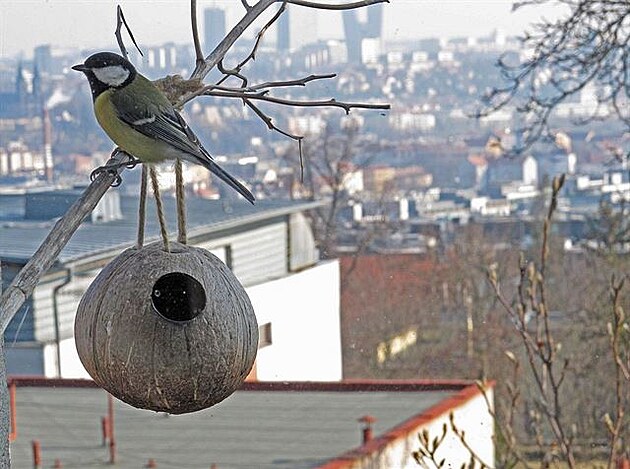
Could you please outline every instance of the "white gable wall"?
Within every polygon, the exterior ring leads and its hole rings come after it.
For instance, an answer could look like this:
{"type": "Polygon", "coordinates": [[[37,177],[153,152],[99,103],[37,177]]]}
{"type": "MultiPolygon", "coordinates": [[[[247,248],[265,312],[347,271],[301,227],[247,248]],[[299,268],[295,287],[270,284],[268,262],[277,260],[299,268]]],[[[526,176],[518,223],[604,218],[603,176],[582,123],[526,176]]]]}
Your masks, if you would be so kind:
{"type": "Polygon", "coordinates": [[[257,378],[262,381],[336,381],[342,379],[341,333],[340,328],[339,264],[337,260],[331,260],[278,280],[255,286],[247,289],[256,314],[259,326],[271,322],[272,344],[259,350],[256,364],[257,378]]]}

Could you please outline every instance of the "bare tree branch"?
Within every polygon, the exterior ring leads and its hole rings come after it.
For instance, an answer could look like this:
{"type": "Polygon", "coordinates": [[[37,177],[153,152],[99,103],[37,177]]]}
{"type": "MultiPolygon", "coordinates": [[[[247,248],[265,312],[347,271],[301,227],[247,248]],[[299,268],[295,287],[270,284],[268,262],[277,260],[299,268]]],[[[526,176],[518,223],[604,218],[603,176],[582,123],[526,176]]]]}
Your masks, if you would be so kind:
{"type": "MultiPolygon", "coordinates": [[[[333,73],[329,74],[314,74],[298,79],[291,80],[266,82],[256,85],[236,87],[224,86],[220,84],[207,85],[197,91],[197,94],[200,95],[207,91],[223,91],[237,93],[250,93],[258,91],[268,91],[267,88],[274,88],[291,87],[304,86],[311,81],[334,78],[336,74],[333,73]]],[[[219,83],[223,82],[228,78],[232,76],[238,79],[243,83],[247,84],[247,78],[234,70],[224,68],[221,61],[218,66],[219,70],[225,75],[219,83]]]]}
{"type": "Polygon", "coordinates": [[[127,23],[120,5],[117,5],[117,26],[115,31],[115,35],[117,42],[122,54],[126,58],[128,58],[128,52],[125,46],[122,38],[121,29],[123,23],[129,35],[132,42],[140,54],[143,56],[143,54],[136,41],[130,28],[127,23]]]}
{"type": "Polygon", "coordinates": [[[196,61],[196,66],[199,65],[203,62],[204,58],[200,42],[197,20],[197,15],[196,0],[191,0],[191,25],[192,29],[193,41],[195,51],[196,61]]]}
{"type": "Polygon", "coordinates": [[[287,0],[287,3],[302,6],[316,9],[341,11],[342,10],[347,10],[360,8],[375,4],[376,3],[389,3],[389,0],[381,0],[375,1],[369,0],[365,0],[347,3],[337,4],[332,4],[315,2],[304,0],[287,0]]]}
{"type": "Polygon", "coordinates": [[[272,118],[268,116],[248,99],[245,97],[245,102],[248,107],[265,123],[270,130],[276,131],[294,140],[299,141],[305,137],[293,134],[292,134],[279,128],[273,123],[272,118]]]}
{"type": "Polygon", "coordinates": [[[275,97],[267,95],[266,92],[250,93],[235,92],[215,91],[210,90],[203,93],[203,95],[217,97],[259,100],[287,106],[298,107],[332,107],[343,108],[347,115],[351,109],[362,109],[385,110],[389,110],[391,106],[387,104],[355,103],[350,103],[337,100],[333,98],[326,100],[322,100],[302,101],[275,97]]]}
{"type": "Polygon", "coordinates": [[[256,35],[256,39],[252,48],[249,54],[239,63],[237,67],[239,70],[247,63],[251,60],[255,60],[255,57],[264,35],[271,25],[276,22],[286,9],[287,0],[283,0],[281,6],[268,22],[264,25],[256,35]]]}
{"type": "Polygon", "coordinates": [[[305,85],[312,81],[324,79],[329,79],[334,78],[337,76],[334,72],[329,74],[313,74],[303,78],[294,80],[280,81],[266,82],[256,85],[251,86],[248,88],[241,91],[255,91],[269,88],[280,87],[307,86],[305,85]]]}

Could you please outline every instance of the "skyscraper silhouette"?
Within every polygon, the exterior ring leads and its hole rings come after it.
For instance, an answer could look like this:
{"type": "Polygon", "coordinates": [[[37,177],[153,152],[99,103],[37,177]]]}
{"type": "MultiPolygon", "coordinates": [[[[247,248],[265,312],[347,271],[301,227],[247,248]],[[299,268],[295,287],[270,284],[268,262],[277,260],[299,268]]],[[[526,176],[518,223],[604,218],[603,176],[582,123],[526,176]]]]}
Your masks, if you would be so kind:
{"type": "Polygon", "coordinates": [[[362,48],[362,43],[364,39],[371,39],[380,38],[382,29],[382,21],[383,13],[382,4],[377,4],[369,7],[367,11],[367,21],[361,22],[359,19],[357,10],[349,10],[343,11],[343,19],[345,38],[349,63],[363,63],[362,48]]]}
{"type": "Polygon", "coordinates": [[[277,50],[280,52],[285,52],[289,51],[290,47],[290,24],[289,24],[291,12],[289,8],[287,8],[278,20],[277,41],[277,50]]]}
{"type": "Polygon", "coordinates": [[[277,29],[277,50],[280,52],[292,52],[297,50],[306,45],[317,42],[317,15],[307,8],[292,5],[288,5],[283,13],[278,20],[277,29]]]}
{"type": "Polygon", "coordinates": [[[215,48],[224,37],[226,33],[226,22],[224,9],[216,8],[206,8],[204,11],[204,48],[209,52],[215,48]]]}

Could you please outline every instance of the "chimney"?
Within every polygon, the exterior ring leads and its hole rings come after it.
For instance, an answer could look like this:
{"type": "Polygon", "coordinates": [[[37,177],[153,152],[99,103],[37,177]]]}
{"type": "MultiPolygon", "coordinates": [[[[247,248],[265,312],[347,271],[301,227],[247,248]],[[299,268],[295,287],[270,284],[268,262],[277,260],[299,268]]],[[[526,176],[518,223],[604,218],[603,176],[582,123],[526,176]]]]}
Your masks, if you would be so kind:
{"type": "Polygon", "coordinates": [[[48,109],[45,106],[43,109],[43,124],[44,138],[43,142],[44,152],[44,164],[46,181],[52,184],[53,180],[53,169],[52,146],[52,128],[48,109]]]}
{"type": "Polygon", "coordinates": [[[376,423],[376,418],[370,415],[366,415],[358,419],[360,423],[364,424],[362,430],[362,444],[366,444],[373,439],[373,433],[372,426],[375,421],[376,423]]]}
{"type": "Polygon", "coordinates": [[[31,442],[32,446],[33,460],[33,465],[34,469],[39,469],[41,466],[41,446],[39,440],[34,440],[31,442]]]}

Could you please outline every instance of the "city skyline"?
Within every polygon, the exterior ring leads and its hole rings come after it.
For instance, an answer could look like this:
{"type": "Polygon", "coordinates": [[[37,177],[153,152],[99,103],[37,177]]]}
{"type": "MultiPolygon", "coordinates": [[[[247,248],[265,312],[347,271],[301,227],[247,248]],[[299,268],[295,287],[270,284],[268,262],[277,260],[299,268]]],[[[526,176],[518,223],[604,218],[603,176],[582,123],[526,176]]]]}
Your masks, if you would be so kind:
{"type": "MultiPolygon", "coordinates": [[[[113,31],[115,24],[116,2],[110,1],[77,3],[66,0],[7,0],[0,12],[0,59],[22,54],[26,58],[31,57],[32,49],[39,44],[51,44],[56,47],[90,48],[115,46],[113,31]],[[30,28],[22,27],[27,20],[30,28]]],[[[544,15],[552,18],[560,10],[545,6],[521,9],[511,14],[512,0],[465,0],[435,1],[394,0],[384,5],[383,39],[391,41],[433,37],[448,38],[466,36],[480,37],[489,35],[494,29],[501,29],[510,34],[519,34],[532,22],[544,15]]],[[[169,0],[149,4],[136,0],[127,0],[120,3],[137,39],[141,44],[152,45],[170,42],[182,43],[191,42],[188,7],[179,2],[169,0]]],[[[318,39],[343,38],[342,16],[340,12],[318,11],[319,18],[318,39]]],[[[244,12],[240,3],[226,0],[205,0],[198,3],[198,18],[203,24],[203,10],[211,6],[225,9],[228,28],[232,27],[244,12]]],[[[245,37],[250,37],[258,30],[264,18],[246,32],[245,37]]],[[[275,34],[270,34],[268,41],[275,41],[275,34]]]]}

